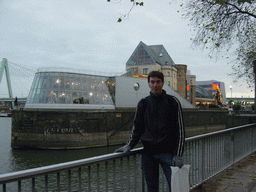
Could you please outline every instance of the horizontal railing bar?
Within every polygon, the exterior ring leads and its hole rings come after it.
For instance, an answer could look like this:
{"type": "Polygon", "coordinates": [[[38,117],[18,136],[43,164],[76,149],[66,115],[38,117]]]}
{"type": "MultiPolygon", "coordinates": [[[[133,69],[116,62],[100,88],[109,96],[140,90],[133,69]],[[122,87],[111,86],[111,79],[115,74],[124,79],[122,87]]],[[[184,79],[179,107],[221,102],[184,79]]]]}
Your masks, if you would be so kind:
{"type": "Polygon", "coordinates": [[[216,135],[228,132],[237,130],[251,127],[256,126],[256,123],[251,123],[253,124],[250,124],[239,126],[232,128],[230,128],[222,130],[209,133],[203,134],[200,135],[187,138],[186,137],[186,142],[189,142],[195,140],[204,138],[209,137],[213,135],[216,135]]]}
{"type": "Polygon", "coordinates": [[[49,174],[61,171],[75,168],[87,165],[94,164],[98,162],[102,162],[122,157],[128,156],[134,154],[140,153],[142,150],[142,148],[132,149],[129,153],[125,154],[121,153],[113,153],[94,157],[68,162],[51,165],[37,168],[30,169],[14,172],[2,174],[0,176],[0,184],[7,183],[24,179],[34,177],[39,175],[48,174],[49,174]]]}

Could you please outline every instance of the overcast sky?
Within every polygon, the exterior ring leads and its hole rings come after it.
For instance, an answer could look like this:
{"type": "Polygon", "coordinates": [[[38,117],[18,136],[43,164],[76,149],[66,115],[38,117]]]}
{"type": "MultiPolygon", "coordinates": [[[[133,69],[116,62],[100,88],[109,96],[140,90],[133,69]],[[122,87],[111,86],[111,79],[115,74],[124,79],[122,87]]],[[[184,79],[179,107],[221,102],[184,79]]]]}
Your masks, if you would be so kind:
{"type": "MultiPolygon", "coordinates": [[[[231,97],[230,86],[232,86],[232,97],[254,97],[254,94],[248,89],[245,82],[233,83],[233,77],[227,75],[232,72],[231,65],[226,64],[230,61],[224,58],[218,60],[209,58],[207,52],[203,52],[199,49],[192,49],[190,37],[193,37],[193,29],[188,25],[189,21],[182,18],[182,11],[177,0],[172,3],[167,0],[150,0],[144,0],[144,6],[135,7],[128,18],[120,23],[116,22],[121,13],[125,14],[131,7],[130,0],[114,1],[117,3],[110,3],[104,0],[0,0],[0,59],[7,58],[9,62],[24,66],[34,70],[40,67],[65,67],[81,69],[92,71],[107,72],[111,73],[125,71],[125,64],[141,40],[148,45],[155,45],[162,44],[166,49],[176,64],[186,64],[193,75],[196,75],[197,81],[210,80],[216,80],[224,82],[226,86],[226,96],[231,97]]],[[[14,96],[26,96],[30,87],[33,76],[31,72],[24,73],[31,77],[21,81],[22,78],[12,77],[13,88],[14,96]],[[22,87],[26,84],[28,88],[22,87]]],[[[3,79],[0,90],[0,97],[6,97],[7,95],[3,79]]],[[[229,58],[233,55],[225,55],[229,58]]],[[[10,68],[11,72],[13,68],[11,64],[10,68]]]]}

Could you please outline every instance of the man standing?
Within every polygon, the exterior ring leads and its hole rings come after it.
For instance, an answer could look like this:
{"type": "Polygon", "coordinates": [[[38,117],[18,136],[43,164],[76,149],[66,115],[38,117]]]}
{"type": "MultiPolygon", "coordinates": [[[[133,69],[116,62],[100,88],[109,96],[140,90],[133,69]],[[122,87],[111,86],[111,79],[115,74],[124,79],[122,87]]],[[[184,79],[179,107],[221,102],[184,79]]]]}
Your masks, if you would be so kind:
{"type": "Polygon", "coordinates": [[[159,192],[159,164],[161,165],[169,185],[169,191],[171,191],[171,170],[170,165],[182,167],[183,163],[182,157],[184,148],[185,136],[185,132],[180,102],[173,96],[166,94],[166,91],[162,89],[164,84],[164,78],[163,73],[156,71],[151,71],[148,76],[148,84],[151,90],[149,96],[140,100],[137,106],[134,122],[131,135],[126,145],[116,150],[115,152],[119,152],[128,153],[140,140],[144,146],[142,156],[142,164],[148,188],[148,192],[159,192]]]}

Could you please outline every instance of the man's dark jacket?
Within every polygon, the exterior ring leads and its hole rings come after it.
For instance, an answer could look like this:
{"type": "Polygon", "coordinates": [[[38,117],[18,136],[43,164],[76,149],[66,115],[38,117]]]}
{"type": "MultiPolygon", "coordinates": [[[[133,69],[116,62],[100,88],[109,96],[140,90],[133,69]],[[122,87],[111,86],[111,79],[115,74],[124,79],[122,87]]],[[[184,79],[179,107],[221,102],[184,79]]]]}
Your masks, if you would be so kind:
{"type": "Polygon", "coordinates": [[[153,154],[170,152],[175,155],[182,156],[184,148],[185,136],[184,124],[183,121],[181,104],[176,97],[166,94],[166,90],[163,90],[162,94],[157,96],[151,93],[148,97],[141,99],[138,104],[135,116],[132,132],[130,138],[127,143],[132,148],[137,144],[140,139],[143,144],[145,153],[149,153],[153,154]]]}

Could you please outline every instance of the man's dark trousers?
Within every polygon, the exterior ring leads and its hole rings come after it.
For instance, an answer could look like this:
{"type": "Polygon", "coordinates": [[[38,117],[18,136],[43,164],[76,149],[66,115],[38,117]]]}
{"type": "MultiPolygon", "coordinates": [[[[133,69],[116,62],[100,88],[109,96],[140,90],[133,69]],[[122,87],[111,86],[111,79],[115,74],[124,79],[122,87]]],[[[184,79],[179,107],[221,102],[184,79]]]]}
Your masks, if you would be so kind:
{"type": "Polygon", "coordinates": [[[171,177],[172,173],[170,165],[171,166],[172,164],[173,154],[169,153],[151,154],[143,153],[142,156],[142,165],[145,176],[146,182],[147,182],[148,192],[158,192],[159,190],[159,164],[160,164],[165,174],[169,187],[169,192],[171,192],[171,177]]]}

